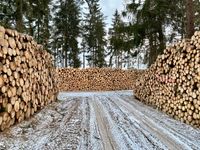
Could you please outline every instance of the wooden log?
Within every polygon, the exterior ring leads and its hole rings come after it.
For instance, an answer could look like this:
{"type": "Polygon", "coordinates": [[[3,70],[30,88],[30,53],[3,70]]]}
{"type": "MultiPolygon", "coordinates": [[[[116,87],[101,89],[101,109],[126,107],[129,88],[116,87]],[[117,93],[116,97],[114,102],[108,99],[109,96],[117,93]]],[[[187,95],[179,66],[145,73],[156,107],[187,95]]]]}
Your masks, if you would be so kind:
{"type": "Polygon", "coordinates": [[[197,36],[200,32],[195,32],[195,35],[190,39],[184,40],[176,44],[166,48],[163,54],[158,57],[155,63],[149,69],[142,73],[135,83],[133,87],[135,95],[143,102],[153,106],[165,112],[176,119],[180,120],[195,127],[200,127],[199,121],[200,115],[199,116],[200,104],[199,100],[200,96],[200,78],[199,71],[200,73],[199,58],[200,54],[199,49],[200,41],[197,36]]]}
{"type": "Polygon", "coordinates": [[[12,125],[17,121],[20,122],[29,117],[37,111],[39,107],[43,107],[51,102],[55,99],[54,95],[57,92],[55,79],[54,76],[55,72],[51,55],[44,50],[42,46],[37,44],[32,37],[27,35],[21,34],[14,30],[6,29],[0,26],[0,85],[0,94],[1,92],[0,101],[0,109],[2,113],[0,115],[0,131],[10,127],[12,125]]]}

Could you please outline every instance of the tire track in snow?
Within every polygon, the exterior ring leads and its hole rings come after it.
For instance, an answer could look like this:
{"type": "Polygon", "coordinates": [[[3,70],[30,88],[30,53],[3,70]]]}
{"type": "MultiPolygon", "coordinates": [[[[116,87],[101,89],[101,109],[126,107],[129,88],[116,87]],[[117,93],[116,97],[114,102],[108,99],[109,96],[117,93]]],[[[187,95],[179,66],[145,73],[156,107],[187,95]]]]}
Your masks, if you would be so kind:
{"type": "Polygon", "coordinates": [[[30,119],[10,128],[7,132],[0,133],[0,149],[17,150],[25,149],[36,150],[45,149],[43,150],[66,149],[92,150],[113,149],[125,149],[129,150],[136,149],[189,149],[199,149],[200,145],[200,130],[193,128],[178,121],[171,119],[167,116],[139,102],[134,99],[132,91],[114,91],[112,92],[80,92],[61,93],[60,98],[61,100],[46,107],[30,119]]]}
{"type": "Polygon", "coordinates": [[[156,112],[158,110],[155,110],[152,108],[148,106],[143,107],[145,106],[140,102],[133,99],[131,100],[133,101],[130,101],[131,97],[127,96],[128,97],[120,96],[122,99],[135,108],[137,107],[137,108],[141,113],[147,117],[151,118],[153,122],[166,129],[167,129],[167,131],[177,137],[182,143],[186,143],[190,148],[191,149],[198,150],[199,148],[199,142],[196,141],[200,141],[199,131],[198,129],[196,130],[190,126],[173,119],[168,117],[167,115],[162,113],[163,112],[156,112]],[[180,125],[178,125],[179,129],[178,130],[176,125],[177,123],[180,125]],[[192,136],[191,133],[191,132],[193,132],[192,136]],[[158,113],[160,114],[158,115],[157,113],[158,113]]]}
{"type": "Polygon", "coordinates": [[[114,142],[111,132],[110,134],[110,129],[112,129],[108,126],[108,122],[105,120],[105,116],[106,117],[102,107],[99,103],[97,99],[97,97],[93,96],[92,100],[91,101],[91,102],[93,106],[95,111],[96,119],[99,129],[100,135],[102,140],[103,146],[105,150],[111,150],[116,149],[116,145],[115,140],[114,142]]]}
{"type": "Polygon", "coordinates": [[[190,149],[192,150],[192,148],[188,146],[188,143],[185,143],[177,138],[174,134],[172,134],[166,129],[162,127],[156,123],[152,121],[152,119],[148,117],[144,114],[141,113],[141,110],[138,110],[138,105],[135,104],[134,107],[128,103],[122,98],[118,97],[120,96],[115,96],[115,99],[118,99],[117,104],[122,105],[120,106],[126,109],[126,110],[134,116],[134,118],[140,121],[140,125],[144,128],[148,130],[149,132],[150,133],[154,135],[159,139],[170,149],[182,150],[185,149],[190,149]]]}
{"type": "MultiPolygon", "coordinates": [[[[132,149],[136,147],[138,148],[136,149],[148,149],[146,150],[153,149],[164,149],[166,148],[159,140],[154,137],[146,130],[140,126],[139,121],[132,118],[131,120],[130,118],[130,114],[125,112],[121,109],[119,103],[118,105],[116,99],[112,100],[109,96],[105,96],[107,97],[107,101],[104,102],[105,107],[109,107],[108,108],[113,119],[116,123],[116,124],[129,138],[132,142],[128,144],[132,146],[132,149]],[[108,105],[109,104],[111,105],[108,105]]],[[[123,136],[120,132],[121,136],[123,136]]]]}

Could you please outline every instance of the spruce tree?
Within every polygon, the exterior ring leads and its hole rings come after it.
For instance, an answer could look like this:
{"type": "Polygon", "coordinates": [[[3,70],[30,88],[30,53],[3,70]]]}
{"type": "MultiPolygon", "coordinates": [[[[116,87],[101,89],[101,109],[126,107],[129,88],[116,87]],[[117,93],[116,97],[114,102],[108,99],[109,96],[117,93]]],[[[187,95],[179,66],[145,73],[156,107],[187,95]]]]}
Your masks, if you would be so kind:
{"type": "Polygon", "coordinates": [[[86,0],[86,2],[88,6],[89,11],[85,14],[84,27],[83,32],[84,30],[83,39],[84,37],[83,41],[85,42],[85,47],[89,55],[87,55],[87,59],[91,67],[102,67],[106,65],[105,58],[105,48],[106,44],[105,35],[106,35],[105,28],[104,17],[101,11],[99,4],[99,0],[86,0]]]}
{"type": "Polygon", "coordinates": [[[48,47],[50,35],[50,18],[51,20],[50,8],[51,0],[33,1],[35,0],[27,0],[26,3],[26,9],[25,13],[26,21],[25,23],[27,27],[26,30],[26,32],[30,35],[34,36],[34,37],[37,41],[37,42],[41,44],[47,49],[48,47]]]}
{"type": "Polygon", "coordinates": [[[166,38],[164,34],[165,30],[165,26],[173,19],[170,18],[171,14],[171,10],[173,10],[176,6],[175,4],[174,6],[174,1],[153,0],[146,0],[142,2],[138,2],[134,1],[133,2],[128,4],[127,7],[127,12],[132,15],[133,19],[131,23],[131,27],[129,31],[132,32],[134,39],[134,44],[137,46],[143,45],[146,40],[148,40],[149,44],[148,55],[148,64],[150,65],[156,60],[157,56],[157,55],[162,53],[166,45],[166,38]]]}
{"type": "Polygon", "coordinates": [[[171,42],[177,35],[181,35],[181,39],[186,37],[189,38],[193,35],[195,27],[198,27],[198,17],[198,9],[199,1],[195,0],[196,1],[189,0],[185,1],[185,0],[170,1],[156,0],[146,0],[144,1],[133,1],[127,4],[127,10],[123,14],[131,16],[132,19],[130,23],[131,24],[130,28],[131,28],[130,32],[132,32],[135,41],[133,44],[137,46],[144,44],[144,41],[149,40],[149,45],[147,58],[150,66],[154,62],[158,54],[162,53],[163,49],[165,48],[166,42],[171,42]],[[168,27],[172,27],[172,31],[169,37],[166,38],[165,31],[168,27]],[[197,14],[195,17],[194,14],[197,14]]]}
{"type": "Polygon", "coordinates": [[[113,19],[112,28],[109,29],[109,46],[110,44],[109,48],[110,52],[109,53],[110,57],[109,66],[112,67],[112,61],[114,55],[115,57],[116,67],[118,67],[119,69],[121,63],[120,60],[119,60],[123,50],[123,39],[122,32],[120,32],[120,28],[121,28],[123,23],[121,19],[120,15],[116,9],[114,16],[113,16],[114,18],[113,19]]]}
{"type": "Polygon", "coordinates": [[[67,0],[63,1],[60,1],[60,2],[56,10],[54,21],[55,25],[54,40],[54,44],[56,44],[58,49],[61,49],[64,59],[65,63],[64,61],[65,67],[71,66],[69,67],[80,67],[79,53],[78,41],[77,39],[80,34],[80,30],[79,26],[80,22],[80,8],[78,4],[80,4],[75,0],[67,0]]]}

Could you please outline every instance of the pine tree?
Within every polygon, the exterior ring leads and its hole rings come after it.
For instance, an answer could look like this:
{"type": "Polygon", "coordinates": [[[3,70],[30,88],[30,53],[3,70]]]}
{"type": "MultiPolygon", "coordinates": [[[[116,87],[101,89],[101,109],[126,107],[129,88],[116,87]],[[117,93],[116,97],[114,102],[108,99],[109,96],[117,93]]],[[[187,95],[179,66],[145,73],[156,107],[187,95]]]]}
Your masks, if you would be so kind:
{"type": "Polygon", "coordinates": [[[56,44],[58,49],[61,49],[65,62],[64,61],[65,67],[71,66],[72,67],[80,67],[80,61],[78,56],[79,54],[79,50],[78,43],[77,39],[80,33],[79,22],[80,24],[80,9],[78,4],[80,4],[75,0],[66,0],[64,1],[60,1],[59,5],[58,6],[57,12],[55,13],[56,17],[54,18],[54,22],[56,27],[54,35],[54,44],[56,44]]]}

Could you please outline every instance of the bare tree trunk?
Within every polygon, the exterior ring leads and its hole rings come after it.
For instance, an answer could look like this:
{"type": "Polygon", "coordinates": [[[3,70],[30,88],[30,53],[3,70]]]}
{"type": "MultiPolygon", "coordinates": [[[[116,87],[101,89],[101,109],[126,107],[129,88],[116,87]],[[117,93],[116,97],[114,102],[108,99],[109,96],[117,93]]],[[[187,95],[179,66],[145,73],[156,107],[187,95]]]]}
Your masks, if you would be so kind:
{"type": "Polygon", "coordinates": [[[19,32],[23,32],[24,27],[23,22],[23,11],[22,13],[23,4],[22,0],[16,0],[16,8],[17,6],[16,13],[16,28],[19,32]]]}
{"type": "Polygon", "coordinates": [[[37,27],[37,31],[38,29],[37,34],[37,42],[40,43],[40,22],[38,18],[37,27]]]}
{"type": "Polygon", "coordinates": [[[160,26],[158,38],[159,40],[159,50],[156,54],[156,57],[154,61],[156,60],[157,56],[163,52],[165,48],[166,43],[165,42],[165,38],[163,32],[162,26],[160,26]]]}
{"type": "Polygon", "coordinates": [[[32,22],[29,18],[28,22],[29,26],[29,34],[32,36],[34,36],[34,32],[32,24],[32,22]]]}
{"type": "Polygon", "coordinates": [[[149,52],[149,59],[148,57],[149,61],[148,66],[151,66],[152,62],[153,64],[154,59],[153,59],[155,51],[153,43],[153,38],[151,34],[149,37],[149,47],[150,45],[149,52]]]}
{"type": "Polygon", "coordinates": [[[128,65],[127,63],[127,68],[130,69],[130,53],[128,51],[128,63],[127,61],[128,65]]]}
{"type": "Polygon", "coordinates": [[[65,53],[65,67],[68,67],[68,55],[66,50],[65,53]]]}
{"type": "Polygon", "coordinates": [[[65,67],[65,53],[64,55],[65,52],[63,50],[61,57],[61,62],[62,62],[61,66],[64,67],[65,67]]]}
{"type": "Polygon", "coordinates": [[[117,68],[117,56],[115,54],[115,68],[117,68]]]}
{"type": "Polygon", "coordinates": [[[111,54],[109,61],[109,67],[111,67],[112,69],[113,63],[112,64],[113,59],[113,55],[111,54]]]}
{"type": "Polygon", "coordinates": [[[85,68],[85,51],[83,51],[83,68],[85,68]]]}
{"type": "Polygon", "coordinates": [[[120,56],[118,54],[117,59],[117,68],[119,68],[119,61],[120,57],[119,59],[120,56]]]}
{"type": "Polygon", "coordinates": [[[123,54],[121,50],[121,54],[120,58],[121,56],[121,62],[120,67],[122,70],[123,64],[123,55],[122,57],[123,54]]]}
{"type": "Polygon", "coordinates": [[[191,38],[194,33],[194,9],[193,0],[186,0],[186,38],[191,38]]]}
{"type": "Polygon", "coordinates": [[[91,65],[94,69],[95,65],[95,50],[93,46],[92,49],[92,54],[90,62],[91,60],[91,65]]]}
{"type": "Polygon", "coordinates": [[[58,53],[58,48],[56,48],[54,54],[54,66],[57,66],[57,61],[58,57],[57,59],[58,53]]]}

